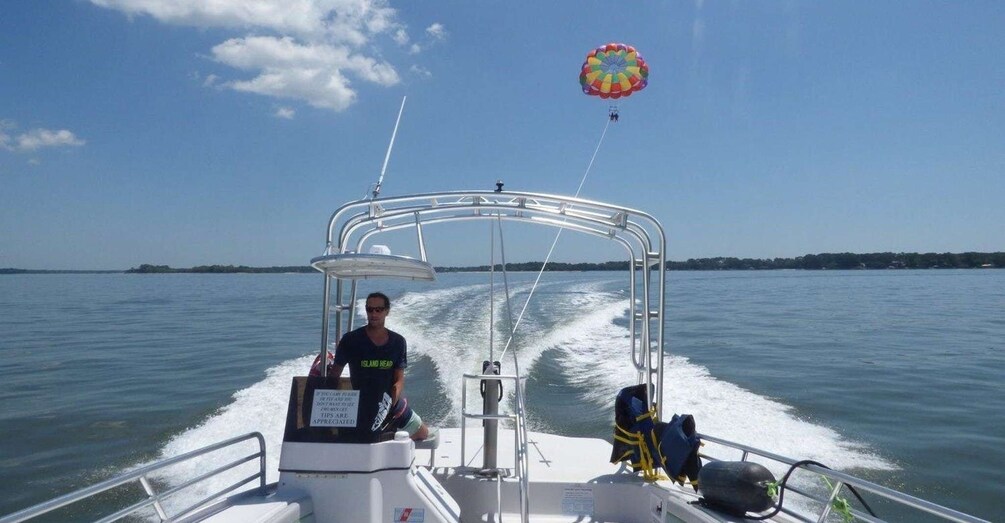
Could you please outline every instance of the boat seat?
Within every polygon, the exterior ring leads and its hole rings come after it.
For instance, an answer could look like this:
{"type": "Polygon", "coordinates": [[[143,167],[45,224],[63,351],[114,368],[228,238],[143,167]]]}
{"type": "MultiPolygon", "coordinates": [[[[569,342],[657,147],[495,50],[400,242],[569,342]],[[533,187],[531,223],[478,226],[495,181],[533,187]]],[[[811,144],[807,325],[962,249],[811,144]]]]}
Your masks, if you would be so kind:
{"type": "Polygon", "coordinates": [[[429,428],[429,435],[426,439],[417,441],[414,442],[416,449],[423,450],[433,450],[439,448],[439,431],[435,428],[429,428]]]}
{"type": "Polygon", "coordinates": [[[429,436],[424,440],[418,441],[414,441],[415,450],[429,450],[429,461],[427,466],[431,468],[435,466],[436,450],[439,447],[440,439],[439,429],[431,426],[429,436]]]}

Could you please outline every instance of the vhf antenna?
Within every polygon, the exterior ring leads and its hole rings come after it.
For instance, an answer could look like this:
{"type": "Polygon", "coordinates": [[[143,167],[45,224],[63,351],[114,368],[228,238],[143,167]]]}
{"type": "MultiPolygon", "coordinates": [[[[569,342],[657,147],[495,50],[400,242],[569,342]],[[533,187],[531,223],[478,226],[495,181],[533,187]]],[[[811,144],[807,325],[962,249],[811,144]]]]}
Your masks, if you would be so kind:
{"type": "Polygon", "coordinates": [[[381,171],[377,182],[372,193],[371,199],[376,199],[379,195],[386,170],[394,143],[395,141],[396,135],[407,97],[408,96],[403,96],[401,105],[394,128],[381,171]]]}

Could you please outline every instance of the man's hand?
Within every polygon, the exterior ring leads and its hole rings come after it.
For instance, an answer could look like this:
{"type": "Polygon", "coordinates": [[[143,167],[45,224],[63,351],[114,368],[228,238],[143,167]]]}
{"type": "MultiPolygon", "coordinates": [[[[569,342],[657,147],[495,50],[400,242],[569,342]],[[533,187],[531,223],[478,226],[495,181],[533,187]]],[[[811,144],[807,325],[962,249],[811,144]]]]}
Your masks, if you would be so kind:
{"type": "Polygon", "coordinates": [[[394,369],[393,382],[391,390],[392,400],[392,404],[397,402],[402,397],[404,388],[405,376],[404,369],[394,369]]]}

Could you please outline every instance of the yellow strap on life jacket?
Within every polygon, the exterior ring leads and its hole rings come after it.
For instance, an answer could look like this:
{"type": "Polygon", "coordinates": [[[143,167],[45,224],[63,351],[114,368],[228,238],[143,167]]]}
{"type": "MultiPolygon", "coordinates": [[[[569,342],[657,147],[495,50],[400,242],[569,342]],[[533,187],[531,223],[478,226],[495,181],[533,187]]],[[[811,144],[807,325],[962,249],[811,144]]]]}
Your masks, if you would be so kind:
{"type": "Polygon", "coordinates": [[[615,434],[617,435],[614,436],[615,440],[631,445],[636,444],[637,444],[637,440],[628,438],[620,435],[615,434]]]}
{"type": "Polygon", "coordinates": [[[635,433],[628,430],[616,424],[615,429],[619,432],[626,435],[634,435],[635,433]]]}
{"type": "MultiPolygon", "coordinates": [[[[643,479],[651,482],[669,479],[659,472],[661,466],[664,460],[654,431],[649,431],[648,437],[652,442],[657,454],[656,458],[651,454],[649,445],[646,442],[646,435],[640,432],[636,433],[637,437],[637,444],[639,448],[641,470],[643,479]]],[[[652,409],[647,412],[637,417],[635,421],[640,421],[647,418],[651,419],[655,422],[659,420],[655,409],[652,409]]]]}
{"type": "MultiPolygon", "coordinates": [[[[641,432],[632,432],[615,423],[615,440],[636,447],[638,451],[639,460],[630,462],[634,470],[642,472],[643,480],[651,482],[670,479],[668,477],[660,473],[659,469],[664,461],[660,447],[654,431],[649,431],[648,436],[657,452],[656,461],[652,455],[646,442],[646,435],[641,432]]],[[[651,419],[655,422],[659,420],[655,408],[634,418],[636,422],[646,419],[651,419]]],[[[631,450],[625,452],[617,461],[623,461],[630,458],[633,452],[631,450]]]]}

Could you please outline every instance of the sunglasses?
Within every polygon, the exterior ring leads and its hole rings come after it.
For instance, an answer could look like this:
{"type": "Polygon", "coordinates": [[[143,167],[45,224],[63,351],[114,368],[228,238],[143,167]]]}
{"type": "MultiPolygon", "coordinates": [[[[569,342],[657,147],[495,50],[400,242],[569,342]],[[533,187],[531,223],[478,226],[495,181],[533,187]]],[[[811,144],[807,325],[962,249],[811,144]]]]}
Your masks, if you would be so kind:
{"type": "Polygon", "coordinates": [[[388,307],[365,307],[366,312],[369,313],[382,313],[386,311],[388,307]]]}

